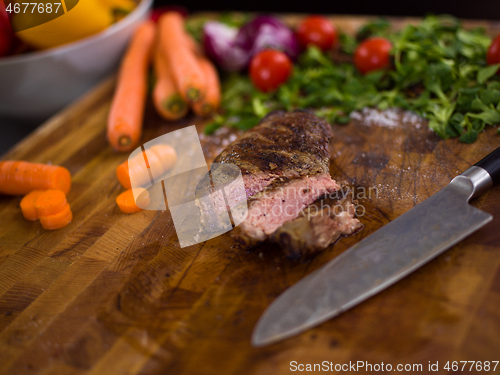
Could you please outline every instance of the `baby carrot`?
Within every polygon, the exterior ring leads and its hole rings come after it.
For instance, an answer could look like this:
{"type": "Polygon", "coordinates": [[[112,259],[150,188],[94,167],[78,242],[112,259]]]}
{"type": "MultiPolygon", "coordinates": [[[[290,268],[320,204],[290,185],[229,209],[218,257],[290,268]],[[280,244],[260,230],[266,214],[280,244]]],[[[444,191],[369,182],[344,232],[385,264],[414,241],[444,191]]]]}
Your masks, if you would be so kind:
{"type": "Polygon", "coordinates": [[[150,21],[146,21],[139,27],[134,35],[123,60],[120,67],[116,89],[109,114],[107,128],[107,136],[110,143],[115,150],[120,151],[128,151],[134,148],[141,137],[143,116],[147,91],[147,86],[148,66],[152,47],[155,35],[155,27],[154,23],[150,21]]]}
{"type": "Polygon", "coordinates": [[[180,96],[173,80],[171,72],[167,62],[159,48],[155,49],[154,65],[156,77],[156,82],[153,93],[153,102],[158,113],[164,118],[168,120],[176,120],[183,117],[187,114],[188,107],[184,99],[180,96]]]}
{"type": "Polygon", "coordinates": [[[69,171],[63,167],[23,161],[2,161],[0,164],[0,194],[17,195],[24,195],[34,190],[59,189],[67,194],[71,187],[71,176],[69,171]]]}
{"type": "Polygon", "coordinates": [[[176,12],[168,12],[161,16],[159,20],[159,45],[163,52],[172,73],[172,75],[180,94],[187,102],[192,103],[196,102],[202,99],[206,91],[206,80],[202,71],[198,63],[195,55],[186,42],[186,34],[184,30],[184,21],[181,15],[176,12]]]}
{"type": "Polygon", "coordinates": [[[136,205],[140,208],[143,209],[149,206],[150,202],[150,197],[149,193],[146,189],[142,188],[138,187],[140,188],[136,188],[132,189],[133,194],[135,198],[136,205]]]}
{"type": "Polygon", "coordinates": [[[146,164],[151,174],[151,176],[155,182],[160,178],[164,171],[163,170],[163,166],[160,159],[159,158],[156,153],[152,152],[148,149],[143,153],[146,163],[146,164]]]}
{"type": "Polygon", "coordinates": [[[198,60],[201,67],[205,75],[207,82],[207,89],[205,97],[200,101],[192,104],[192,107],[195,113],[199,115],[204,117],[209,115],[218,109],[221,99],[221,94],[220,81],[216,70],[212,63],[208,60],[200,57],[198,60]]]}
{"type": "Polygon", "coordinates": [[[128,160],[127,160],[121,164],[117,167],[116,174],[119,181],[122,186],[126,189],[131,189],[131,184],[129,172],[128,167],[128,160]]]}
{"type": "MultiPolygon", "coordinates": [[[[133,177],[135,186],[143,186],[147,184],[150,184],[151,180],[148,160],[145,156],[144,151],[130,159],[128,159],[118,166],[116,172],[117,177],[121,185],[126,189],[131,189],[131,174],[133,177]]],[[[155,164],[157,167],[158,163],[155,164]]],[[[153,164],[155,162],[152,160],[153,164]]]]}
{"type": "Polygon", "coordinates": [[[68,203],[66,202],[61,211],[55,214],[50,215],[46,216],[40,216],[40,222],[43,228],[47,230],[53,230],[60,229],[68,225],[72,221],[73,217],[72,212],[68,203]]]}
{"type": "Polygon", "coordinates": [[[172,146],[164,144],[160,144],[152,146],[147,150],[149,150],[157,155],[161,162],[163,169],[163,173],[169,170],[176,164],[177,160],[177,155],[176,151],[172,146]]]}
{"type": "Polygon", "coordinates": [[[151,147],[146,150],[146,153],[139,154],[130,160],[127,160],[118,166],[116,170],[117,177],[121,185],[126,189],[132,189],[131,176],[134,180],[134,186],[144,186],[151,183],[150,171],[153,179],[157,179],[164,173],[173,167],[177,161],[177,155],[175,150],[172,146],[159,144],[151,147]],[[141,155],[144,159],[144,163],[140,159],[141,155]]]}
{"type": "Polygon", "coordinates": [[[117,196],[116,201],[117,204],[120,209],[123,213],[134,213],[138,212],[142,210],[142,208],[138,207],[135,201],[132,189],[129,189],[117,196]]]}
{"type": "Polygon", "coordinates": [[[203,55],[202,50],[198,43],[196,42],[190,34],[186,33],[185,32],[186,39],[186,43],[188,48],[197,56],[201,56],[203,55]]]}
{"type": "Polygon", "coordinates": [[[44,193],[44,190],[33,190],[22,198],[20,205],[22,213],[25,219],[31,221],[36,221],[39,217],[36,209],[34,204],[37,199],[40,195],[44,193]]]}
{"type": "Polygon", "coordinates": [[[63,210],[63,209],[67,203],[65,194],[60,190],[53,189],[49,189],[42,193],[34,203],[35,208],[39,217],[53,215],[58,213],[63,210]]]}

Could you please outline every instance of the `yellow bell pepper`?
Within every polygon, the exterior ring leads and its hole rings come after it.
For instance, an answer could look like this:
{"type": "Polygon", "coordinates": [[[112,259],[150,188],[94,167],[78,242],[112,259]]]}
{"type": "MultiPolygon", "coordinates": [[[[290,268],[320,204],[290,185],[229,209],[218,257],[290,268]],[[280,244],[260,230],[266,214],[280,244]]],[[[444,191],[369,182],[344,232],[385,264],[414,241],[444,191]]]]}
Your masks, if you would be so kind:
{"type": "Polygon", "coordinates": [[[22,30],[16,33],[18,37],[26,43],[36,48],[45,49],[67,44],[97,33],[105,29],[114,22],[114,16],[112,10],[107,7],[103,0],[80,0],[75,6],[65,14],[43,24],[23,30],[23,22],[27,22],[28,13],[24,14],[20,13],[14,15],[12,19],[12,25],[14,30],[22,30]]]}

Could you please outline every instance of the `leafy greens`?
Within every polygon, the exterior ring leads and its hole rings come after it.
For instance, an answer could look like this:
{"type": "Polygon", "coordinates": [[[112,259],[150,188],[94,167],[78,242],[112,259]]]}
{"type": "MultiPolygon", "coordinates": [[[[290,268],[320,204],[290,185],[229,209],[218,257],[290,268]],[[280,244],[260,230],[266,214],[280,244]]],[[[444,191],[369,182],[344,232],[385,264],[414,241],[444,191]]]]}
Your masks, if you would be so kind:
{"type": "Polygon", "coordinates": [[[500,123],[500,78],[496,73],[500,64],[487,66],[484,58],[491,40],[482,29],[464,30],[457,19],[447,16],[428,16],[418,25],[409,25],[399,32],[391,32],[387,20],[378,20],[366,25],[358,32],[357,38],[345,35],[341,36],[342,52],[352,54],[359,40],[374,35],[386,37],[391,41],[394,69],[361,75],[351,63],[335,64],[328,55],[313,47],[308,48],[300,57],[289,80],[273,93],[263,93],[254,88],[247,74],[234,74],[224,77],[222,84],[222,110],[205,130],[208,134],[221,126],[231,126],[246,130],[256,125],[261,117],[271,111],[279,109],[290,110],[298,108],[311,108],[319,116],[325,118],[332,123],[344,124],[349,122],[350,112],[367,107],[375,107],[382,110],[395,107],[413,111],[428,120],[429,125],[441,138],[460,137],[461,142],[472,143],[477,139],[478,133],[488,125],[500,123]]]}

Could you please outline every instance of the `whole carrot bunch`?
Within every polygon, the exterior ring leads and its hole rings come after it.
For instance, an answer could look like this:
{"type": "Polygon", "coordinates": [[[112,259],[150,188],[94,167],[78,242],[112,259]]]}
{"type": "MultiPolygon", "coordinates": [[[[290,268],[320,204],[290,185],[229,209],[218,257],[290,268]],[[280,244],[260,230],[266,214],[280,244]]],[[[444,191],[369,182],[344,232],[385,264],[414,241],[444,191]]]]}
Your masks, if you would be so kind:
{"type": "Polygon", "coordinates": [[[160,16],[157,24],[148,20],[140,26],[134,35],[122,61],[118,76],[117,85],[108,119],[107,136],[112,147],[118,151],[130,151],[136,147],[141,137],[145,102],[147,98],[148,75],[149,65],[153,62],[156,81],[152,95],[153,102],[158,114],[167,120],[178,120],[186,115],[190,107],[198,116],[207,116],[217,110],[220,104],[220,81],[216,70],[212,63],[201,53],[201,49],[185,30],[184,20],[181,14],[176,12],[167,12],[160,16]]]}

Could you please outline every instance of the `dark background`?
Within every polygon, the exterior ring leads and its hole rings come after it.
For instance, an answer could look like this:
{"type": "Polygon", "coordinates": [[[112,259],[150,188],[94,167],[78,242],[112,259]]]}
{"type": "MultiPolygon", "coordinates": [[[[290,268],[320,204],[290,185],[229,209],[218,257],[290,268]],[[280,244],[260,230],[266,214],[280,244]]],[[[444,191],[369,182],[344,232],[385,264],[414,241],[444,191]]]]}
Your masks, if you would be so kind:
{"type": "MultiPolygon", "coordinates": [[[[177,3],[192,13],[203,11],[239,11],[262,12],[289,13],[349,14],[354,15],[370,15],[409,16],[422,17],[429,13],[441,14],[446,13],[462,18],[477,19],[500,20],[500,0],[457,0],[453,1],[411,0],[392,1],[388,2],[360,0],[352,0],[336,1],[330,0],[324,1],[312,0],[272,2],[263,0],[239,0],[205,1],[185,0],[177,3]]],[[[0,155],[4,153],[13,145],[25,136],[39,124],[12,122],[0,118],[0,127],[7,129],[0,137],[0,155]]],[[[155,6],[169,5],[173,4],[172,0],[155,0],[155,6]]]]}
{"type": "MultiPolygon", "coordinates": [[[[397,1],[355,0],[319,0],[286,1],[275,2],[260,0],[234,0],[204,1],[185,0],[179,3],[191,12],[210,10],[221,11],[228,10],[262,12],[317,13],[332,14],[381,15],[398,16],[423,16],[430,12],[437,14],[445,13],[464,18],[500,20],[500,0],[456,0],[452,1],[426,0],[401,0],[397,1]]],[[[168,0],[155,0],[156,6],[173,4],[168,0]]]]}

